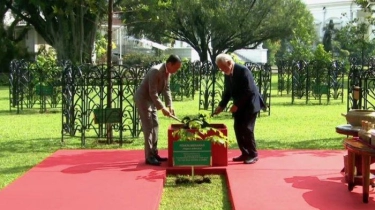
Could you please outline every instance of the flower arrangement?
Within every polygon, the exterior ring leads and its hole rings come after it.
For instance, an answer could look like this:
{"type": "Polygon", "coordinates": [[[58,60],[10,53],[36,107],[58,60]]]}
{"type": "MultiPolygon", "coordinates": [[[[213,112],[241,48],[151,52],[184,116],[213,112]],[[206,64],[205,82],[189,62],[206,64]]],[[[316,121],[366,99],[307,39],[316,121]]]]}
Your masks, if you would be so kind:
{"type": "Polygon", "coordinates": [[[176,137],[179,137],[179,141],[188,141],[205,140],[224,145],[228,143],[228,139],[227,137],[223,132],[209,124],[207,120],[207,115],[203,114],[198,114],[198,116],[194,117],[186,116],[181,120],[184,125],[183,126],[183,127],[173,132],[172,135],[176,137]]]}

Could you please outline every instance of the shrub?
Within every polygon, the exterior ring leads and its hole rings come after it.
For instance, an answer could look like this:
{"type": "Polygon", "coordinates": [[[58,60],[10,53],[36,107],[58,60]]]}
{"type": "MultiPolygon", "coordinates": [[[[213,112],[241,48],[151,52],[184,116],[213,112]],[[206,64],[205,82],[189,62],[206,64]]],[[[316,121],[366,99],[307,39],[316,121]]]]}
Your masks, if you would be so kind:
{"type": "Polygon", "coordinates": [[[158,62],[162,60],[164,60],[159,56],[155,56],[146,54],[138,53],[130,53],[123,56],[123,64],[126,65],[130,66],[139,65],[143,67],[149,66],[151,62],[158,62]]]}

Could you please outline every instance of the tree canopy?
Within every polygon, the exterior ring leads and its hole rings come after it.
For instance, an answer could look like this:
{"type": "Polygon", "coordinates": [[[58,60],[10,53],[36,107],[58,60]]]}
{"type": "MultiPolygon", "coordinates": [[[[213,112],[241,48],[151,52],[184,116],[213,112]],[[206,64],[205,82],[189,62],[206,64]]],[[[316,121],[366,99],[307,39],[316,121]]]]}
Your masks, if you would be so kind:
{"type": "Polygon", "coordinates": [[[58,58],[63,60],[68,59],[74,62],[81,62],[91,60],[91,56],[93,49],[93,45],[97,29],[101,20],[106,13],[107,7],[106,8],[107,0],[62,0],[58,1],[52,0],[35,0],[31,1],[27,0],[1,0],[4,1],[7,8],[11,9],[16,18],[21,18],[29,24],[33,26],[43,39],[50,45],[56,49],[58,58]]]}
{"type": "Polygon", "coordinates": [[[18,18],[11,20],[8,15],[9,10],[6,6],[4,1],[0,1],[0,65],[2,66],[1,70],[8,71],[10,61],[15,58],[24,58],[28,56],[27,52],[24,46],[20,44],[21,40],[25,37],[28,29],[27,24],[22,30],[17,30],[16,26],[22,19],[18,18]]]}
{"type": "Polygon", "coordinates": [[[369,23],[364,22],[360,23],[356,20],[354,20],[336,32],[334,39],[338,44],[339,49],[347,51],[350,53],[350,57],[361,58],[373,55],[375,48],[375,41],[370,39],[369,28],[369,23]]]}
{"type": "Polygon", "coordinates": [[[332,38],[335,28],[334,30],[334,25],[333,20],[330,20],[329,24],[325,27],[325,32],[323,37],[323,41],[324,49],[326,52],[332,51],[332,38]]]}
{"type": "Polygon", "coordinates": [[[290,60],[308,60],[312,59],[313,55],[313,45],[318,42],[317,37],[314,26],[314,20],[313,16],[307,8],[306,5],[300,2],[295,4],[295,16],[299,18],[294,29],[292,29],[292,33],[285,37],[281,39],[280,50],[276,54],[277,59],[281,60],[285,59],[290,60]]]}
{"type": "Polygon", "coordinates": [[[297,11],[304,5],[300,0],[279,0],[281,1],[267,0],[260,1],[252,0],[192,0],[188,1],[184,0],[144,0],[124,1],[120,2],[124,9],[123,18],[127,26],[129,33],[136,36],[145,36],[154,41],[158,41],[165,37],[171,39],[183,41],[187,43],[199,53],[201,61],[207,61],[209,56],[213,59],[221,52],[232,52],[238,49],[249,48],[255,48],[261,43],[267,40],[278,40],[292,35],[298,27],[303,14],[297,11]]]}

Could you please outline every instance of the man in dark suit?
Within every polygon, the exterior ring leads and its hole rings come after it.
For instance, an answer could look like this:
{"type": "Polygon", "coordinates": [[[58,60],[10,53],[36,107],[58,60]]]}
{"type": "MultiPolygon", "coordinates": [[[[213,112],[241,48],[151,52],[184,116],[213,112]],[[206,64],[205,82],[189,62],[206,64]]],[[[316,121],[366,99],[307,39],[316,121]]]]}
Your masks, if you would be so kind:
{"type": "Polygon", "coordinates": [[[146,164],[159,166],[162,161],[167,161],[167,158],[159,157],[157,147],[158,139],[158,123],[157,110],[161,110],[164,116],[170,116],[174,115],[174,111],[172,107],[172,100],[170,88],[170,75],[176,73],[181,66],[181,59],[176,55],[170,55],[166,62],[151,67],[147,74],[145,76],[137,90],[134,97],[135,103],[139,113],[145,142],[145,160],[146,164]],[[163,94],[165,103],[164,105],[158,95],[163,94]]]}
{"type": "Polygon", "coordinates": [[[242,161],[246,164],[252,164],[258,161],[258,156],[254,134],[254,130],[257,114],[264,106],[263,101],[255,84],[253,76],[250,70],[245,66],[235,63],[230,55],[226,54],[219,54],[216,58],[216,64],[221,71],[225,74],[224,85],[225,86],[223,95],[218,107],[215,109],[214,114],[220,114],[227,105],[230,99],[233,98],[233,104],[230,110],[234,118],[234,129],[238,146],[241,151],[241,155],[232,159],[235,161],[242,161]]]}

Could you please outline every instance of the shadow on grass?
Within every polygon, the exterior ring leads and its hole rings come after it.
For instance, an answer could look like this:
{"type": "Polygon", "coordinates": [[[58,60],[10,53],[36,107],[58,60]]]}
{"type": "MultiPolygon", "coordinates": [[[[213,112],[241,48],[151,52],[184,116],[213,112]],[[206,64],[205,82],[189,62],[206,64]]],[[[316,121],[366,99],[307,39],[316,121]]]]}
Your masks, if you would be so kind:
{"type": "Polygon", "coordinates": [[[14,153],[31,153],[54,152],[60,149],[131,149],[136,148],[143,147],[143,138],[126,138],[126,136],[123,140],[123,145],[124,146],[120,147],[118,141],[111,144],[107,144],[102,138],[87,138],[86,143],[83,148],[81,144],[80,137],[76,136],[77,137],[72,137],[64,138],[64,142],[61,142],[61,138],[45,138],[22,140],[0,141],[0,146],[2,153],[0,153],[0,158],[6,157],[5,152],[14,153]]]}
{"type": "Polygon", "coordinates": [[[285,107],[291,106],[300,107],[313,106],[317,106],[322,107],[330,105],[343,105],[344,103],[344,102],[332,100],[331,100],[328,104],[326,100],[322,100],[321,104],[319,104],[319,101],[315,100],[310,100],[308,103],[302,102],[301,101],[292,103],[291,101],[289,102],[272,102],[271,105],[271,111],[272,109],[272,105],[275,106],[287,106],[285,107]]]}
{"type": "Polygon", "coordinates": [[[12,108],[12,110],[6,109],[8,110],[0,110],[0,116],[4,115],[27,115],[44,114],[54,114],[61,113],[61,108],[55,108],[47,109],[47,111],[41,113],[39,108],[27,109],[20,110],[18,114],[16,108],[12,108]]]}
{"type": "Polygon", "coordinates": [[[0,100],[5,100],[9,101],[9,97],[0,97],[0,100]]]}
{"type": "Polygon", "coordinates": [[[4,168],[0,169],[0,174],[4,174],[2,175],[9,174],[19,174],[24,172],[28,170],[34,166],[32,165],[22,165],[24,166],[19,166],[7,168],[4,168]]]}
{"type": "Polygon", "coordinates": [[[47,138],[42,138],[38,139],[18,140],[1,141],[0,143],[0,147],[2,152],[0,156],[1,157],[5,156],[5,152],[12,153],[30,153],[49,152],[53,152],[61,148],[61,144],[60,139],[54,138],[55,139],[47,138]]]}
{"type": "MultiPolygon", "coordinates": [[[[335,138],[319,139],[304,140],[296,142],[288,142],[273,140],[275,141],[264,140],[260,139],[256,139],[256,141],[258,149],[262,150],[267,149],[275,149],[279,150],[290,149],[308,149],[312,150],[327,149],[329,150],[334,149],[344,149],[343,144],[342,146],[343,137],[339,137],[335,138]]],[[[229,148],[237,149],[238,147],[236,142],[230,144],[229,148]]]]}
{"type": "Polygon", "coordinates": [[[228,180],[227,176],[221,176],[221,183],[222,189],[221,189],[223,193],[223,197],[221,198],[224,205],[222,210],[229,209],[227,210],[232,209],[232,206],[230,200],[231,199],[228,191],[229,187],[228,189],[228,183],[227,178],[228,180]]]}
{"type": "Polygon", "coordinates": [[[123,137],[122,146],[120,146],[120,144],[119,137],[117,136],[113,138],[112,143],[107,143],[107,139],[104,137],[90,136],[86,136],[85,141],[83,147],[81,144],[80,134],[76,134],[78,135],[73,137],[69,136],[64,136],[63,142],[62,144],[65,148],[67,147],[73,149],[126,149],[143,148],[143,144],[144,142],[143,137],[135,137],[125,136],[123,137]]]}

